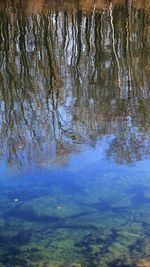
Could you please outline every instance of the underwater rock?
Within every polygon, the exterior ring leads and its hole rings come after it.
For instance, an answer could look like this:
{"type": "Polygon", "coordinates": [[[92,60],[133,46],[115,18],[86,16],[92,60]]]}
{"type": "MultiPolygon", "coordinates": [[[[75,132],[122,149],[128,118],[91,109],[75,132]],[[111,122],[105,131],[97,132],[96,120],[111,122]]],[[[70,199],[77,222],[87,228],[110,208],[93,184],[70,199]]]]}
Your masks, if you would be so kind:
{"type": "Polygon", "coordinates": [[[135,266],[138,267],[150,267],[150,257],[146,258],[143,258],[139,260],[135,266]]]}

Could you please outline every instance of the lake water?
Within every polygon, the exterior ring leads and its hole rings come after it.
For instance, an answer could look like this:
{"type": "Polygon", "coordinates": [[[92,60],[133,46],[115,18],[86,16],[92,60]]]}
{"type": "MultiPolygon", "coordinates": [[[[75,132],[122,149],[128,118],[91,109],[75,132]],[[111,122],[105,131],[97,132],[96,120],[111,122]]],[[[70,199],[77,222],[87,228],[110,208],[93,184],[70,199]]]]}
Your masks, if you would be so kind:
{"type": "Polygon", "coordinates": [[[113,1],[97,0],[93,1],[85,0],[58,1],[38,0],[2,0],[0,4],[0,267],[139,267],[150,266],[150,4],[148,0],[118,0],[113,1]]]}

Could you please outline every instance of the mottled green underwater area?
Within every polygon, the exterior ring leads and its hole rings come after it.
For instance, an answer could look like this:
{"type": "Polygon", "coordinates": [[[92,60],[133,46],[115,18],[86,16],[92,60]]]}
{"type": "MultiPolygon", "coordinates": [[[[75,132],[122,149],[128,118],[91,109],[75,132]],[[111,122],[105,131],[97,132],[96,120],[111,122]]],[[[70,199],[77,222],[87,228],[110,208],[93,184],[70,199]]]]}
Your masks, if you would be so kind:
{"type": "MultiPolygon", "coordinates": [[[[137,172],[138,164],[129,168],[124,167],[124,170],[113,165],[107,167],[107,162],[103,162],[101,169],[97,162],[92,166],[89,159],[89,170],[82,168],[82,175],[80,169],[75,171],[71,169],[71,162],[69,167],[71,171],[67,171],[67,167],[62,170],[36,171],[27,173],[20,181],[20,177],[16,177],[2,188],[0,204],[1,206],[1,216],[0,223],[1,231],[0,240],[1,266],[105,266],[136,266],[136,262],[141,258],[149,256],[150,242],[149,236],[150,232],[149,224],[150,220],[150,177],[147,171],[148,161],[142,171],[137,172]],[[32,178],[36,173],[36,178],[32,178]]],[[[78,163],[83,157],[79,156],[71,161],[78,163]]],[[[94,153],[90,150],[89,156],[94,153]]]]}

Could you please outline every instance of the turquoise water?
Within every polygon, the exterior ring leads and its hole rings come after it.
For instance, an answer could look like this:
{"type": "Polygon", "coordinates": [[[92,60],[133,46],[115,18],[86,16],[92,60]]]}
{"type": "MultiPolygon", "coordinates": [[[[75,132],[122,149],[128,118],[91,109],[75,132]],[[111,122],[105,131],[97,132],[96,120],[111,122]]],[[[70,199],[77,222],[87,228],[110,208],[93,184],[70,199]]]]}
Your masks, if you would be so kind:
{"type": "Polygon", "coordinates": [[[150,63],[149,4],[145,1],[119,1],[113,2],[101,1],[93,3],[72,2],[42,1],[2,1],[0,7],[0,193],[0,267],[143,267],[150,263],[150,107],[150,81],[149,77],[150,63]]]}

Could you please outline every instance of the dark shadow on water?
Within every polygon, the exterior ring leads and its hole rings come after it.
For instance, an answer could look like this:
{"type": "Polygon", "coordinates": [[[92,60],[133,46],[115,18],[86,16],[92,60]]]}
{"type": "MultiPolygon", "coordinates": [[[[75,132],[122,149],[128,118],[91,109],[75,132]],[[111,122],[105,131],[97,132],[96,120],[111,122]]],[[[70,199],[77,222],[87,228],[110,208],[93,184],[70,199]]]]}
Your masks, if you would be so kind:
{"type": "Polygon", "coordinates": [[[13,211],[13,209],[8,213],[6,215],[7,219],[9,217],[14,217],[21,218],[23,220],[35,222],[44,223],[44,224],[51,223],[57,223],[59,222],[61,218],[53,216],[39,216],[31,209],[22,210],[22,209],[17,208],[15,209],[13,211]]]}

